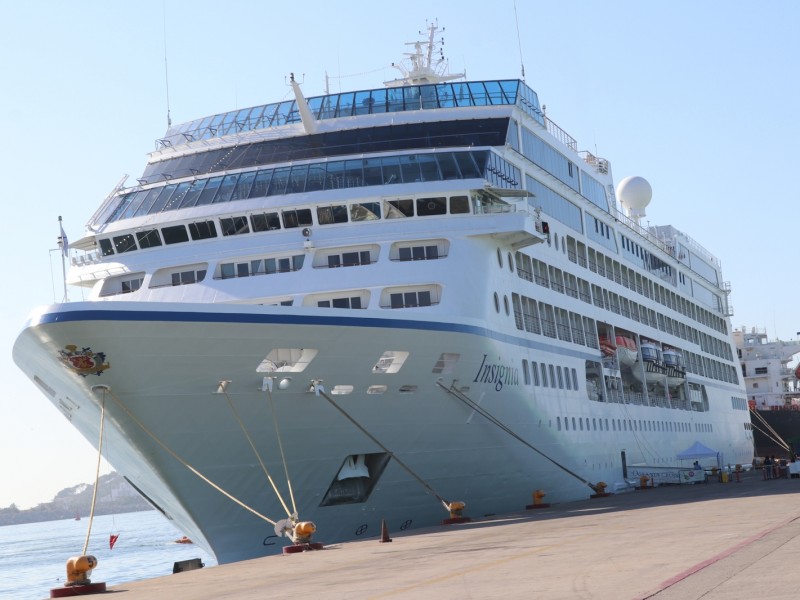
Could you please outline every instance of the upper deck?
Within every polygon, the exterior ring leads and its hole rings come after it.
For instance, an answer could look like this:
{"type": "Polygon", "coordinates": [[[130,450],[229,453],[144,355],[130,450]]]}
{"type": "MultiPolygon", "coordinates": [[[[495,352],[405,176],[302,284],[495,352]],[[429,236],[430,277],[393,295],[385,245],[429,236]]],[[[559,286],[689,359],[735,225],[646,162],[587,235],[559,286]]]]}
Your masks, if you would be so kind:
{"type": "MultiPolygon", "coordinates": [[[[308,108],[315,119],[321,121],[355,116],[448,108],[467,108],[487,106],[518,106],[543,126],[545,122],[536,92],[519,80],[492,80],[486,81],[461,82],[403,86],[364,90],[311,97],[307,99],[308,108]]],[[[176,148],[195,142],[300,123],[301,117],[296,99],[246,108],[205,117],[171,127],[156,143],[158,149],[176,148]]]]}

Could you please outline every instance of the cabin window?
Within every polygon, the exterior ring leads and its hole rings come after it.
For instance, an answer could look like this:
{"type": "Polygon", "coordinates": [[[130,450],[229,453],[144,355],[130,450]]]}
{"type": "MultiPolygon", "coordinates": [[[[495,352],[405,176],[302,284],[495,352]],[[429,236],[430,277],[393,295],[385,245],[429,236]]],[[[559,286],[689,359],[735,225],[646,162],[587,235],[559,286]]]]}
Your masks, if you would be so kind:
{"type": "Polygon", "coordinates": [[[282,215],[284,228],[294,228],[312,225],[312,217],[310,209],[298,209],[296,210],[286,210],[282,211],[282,215]]]}
{"type": "Polygon", "coordinates": [[[319,207],[317,209],[317,219],[319,224],[321,225],[337,223],[348,223],[348,213],[346,205],[335,205],[337,206],[319,207]]]}
{"type": "Polygon", "coordinates": [[[161,246],[162,244],[158,229],[153,229],[151,230],[136,232],[136,236],[139,247],[143,249],[147,248],[161,246]]]}
{"type": "Polygon", "coordinates": [[[277,213],[259,213],[250,215],[251,226],[253,232],[260,232],[280,229],[281,227],[279,217],[277,213]]]}
{"type": "Polygon", "coordinates": [[[411,199],[400,199],[396,200],[389,200],[385,202],[385,214],[387,219],[395,218],[412,217],[414,216],[414,201],[411,199]]]}
{"type": "Polygon", "coordinates": [[[164,240],[164,243],[168,245],[185,242],[189,240],[189,239],[185,225],[178,225],[176,226],[166,227],[162,228],[161,232],[164,240]]]}
{"type": "Polygon", "coordinates": [[[134,278],[136,279],[125,280],[121,281],[121,293],[129,293],[139,290],[143,282],[143,278],[134,278]]]}
{"type": "Polygon", "coordinates": [[[435,245],[430,245],[426,246],[422,246],[402,247],[398,249],[400,261],[425,260],[438,259],[439,257],[438,247],[435,245]]]}
{"type": "Polygon", "coordinates": [[[137,250],[137,247],[134,238],[132,234],[127,234],[120,236],[116,236],[113,238],[115,250],[119,254],[131,251],[137,250]]]}
{"type": "Polygon", "coordinates": [[[105,256],[113,255],[114,251],[113,246],[111,240],[107,239],[100,239],[99,242],[102,255],[105,256]]]}
{"type": "Polygon", "coordinates": [[[372,220],[377,220],[381,218],[380,202],[365,202],[363,203],[354,203],[350,205],[350,220],[354,222],[372,220]]]}
{"type": "Polygon", "coordinates": [[[450,214],[467,214],[470,212],[469,205],[469,198],[466,196],[454,196],[450,198],[450,214]]]}
{"type": "Polygon", "coordinates": [[[431,299],[431,292],[426,290],[426,291],[395,293],[390,294],[390,298],[391,308],[405,308],[412,307],[429,306],[432,304],[431,299]]]}
{"type": "Polygon", "coordinates": [[[446,214],[446,197],[435,197],[433,198],[418,198],[416,201],[416,211],[418,216],[425,216],[442,215],[446,214]]]}
{"type": "Polygon", "coordinates": [[[341,254],[328,255],[328,267],[331,268],[352,266],[367,265],[371,263],[371,258],[369,249],[364,251],[359,251],[345,252],[341,254]]]}
{"type": "Polygon", "coordinates": [[[249,225],[246,216],[235,216],[237,217],[221,218],[220,220],[220,224],[223,236],[229,236],[248,233],[250,232],[249,225]]]}
{"type": "Polygon", "coordinates": [[[202,281],[206,274],[206,270],[195,270],[184,271],[177,273],[172,273],[171,278],[171,282],[172,286],[175,286],[191,284],[202,281]]]}
{"type": "Polygon", "coordinates": [[[212,238],[216,238],[217,234],[214,222],[212,221],[202,221],[200,222],[190,223],[188,227],[192,240],[199,240],[212,238]]]}
{"type": "Polygon", "coordinates": [[[330,308],[362,309],[362,300],[360,296],[355,296],[353,297],[335,298],[327,300],[321,300],[317,302],[317,307],[330,308]]]}

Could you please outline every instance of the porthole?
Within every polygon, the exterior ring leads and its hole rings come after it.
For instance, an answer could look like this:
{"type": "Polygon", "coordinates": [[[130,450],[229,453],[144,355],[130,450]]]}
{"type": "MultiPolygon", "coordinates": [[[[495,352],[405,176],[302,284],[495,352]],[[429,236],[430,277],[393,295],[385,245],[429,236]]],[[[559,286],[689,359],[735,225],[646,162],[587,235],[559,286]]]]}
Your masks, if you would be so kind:
{"type": "Polygon", "coordinates": [[[507,256],[508,264],[509,271],[513,273],[514,271],[514,263],[513,258],[511,253],[509,252],[507,256]]]}
{"type": "Polygon", "coordinates": [[[558,236],[557,234],[553,234],[555,249],[557,250],[559,249],[559,245],[558,236]]]}
{"type": "Polygon", "coordinates": [[[498,263],[501,268],[503,267],[503,260],[501,251],[498,247],[497,249],[497,255],[498,263]]]}
{"type": "Polygon", "coordinates": [[[504,306],[505,312],[507,316],[510,315],[510,311],[509,302],[507,295],[504,295],[504,306]]]}

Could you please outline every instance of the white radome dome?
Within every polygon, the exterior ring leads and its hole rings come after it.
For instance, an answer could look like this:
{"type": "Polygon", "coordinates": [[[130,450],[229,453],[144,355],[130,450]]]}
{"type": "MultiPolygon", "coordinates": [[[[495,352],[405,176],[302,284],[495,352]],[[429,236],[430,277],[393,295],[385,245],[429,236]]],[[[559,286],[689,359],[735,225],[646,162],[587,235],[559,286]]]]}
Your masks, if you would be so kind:
{"type": "Polygon", "coordinates": [[[629,176],[620,181],[617,186],[616,191],[617,196],[623,207],[627,208],[632,212],[639,212],[643,213],[644,209],[648,206],[652,198],[652,188],[647,180],[639,176],[629,176]]]}

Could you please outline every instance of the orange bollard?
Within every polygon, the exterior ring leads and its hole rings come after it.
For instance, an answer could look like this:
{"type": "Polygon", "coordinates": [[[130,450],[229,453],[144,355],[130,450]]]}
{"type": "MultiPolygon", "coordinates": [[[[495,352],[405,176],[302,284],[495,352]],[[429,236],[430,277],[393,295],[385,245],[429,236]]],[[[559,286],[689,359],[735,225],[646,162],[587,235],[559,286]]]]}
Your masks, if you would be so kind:
{"type": "Polygon", "coordinates": [[[442,520],[442,525],[449,525],[453,524],[466,523],[472,520],[468,517],[463,516],[463,511],[465,507],[465,503],[461,501],[454,501],[447,504],[447,508],[450,514],[450,518],[442,520]]]}
{"type": "Polygon", "coordinates": [[[533,500],[533,504],[526,506],[526,509],[537,509],[550,507],[550,504],[542,502],[542,498],[547,494],[542,490],[537,490],[532,494],[533,500]]]}
{"type": "Polygon", "coordinates": [[[611,494],[606,492],[607,484],[602,481],[590,486],[596,493],[589,496],[593,499],[597,498],[601,498],[610,496],[611,494]]]}

